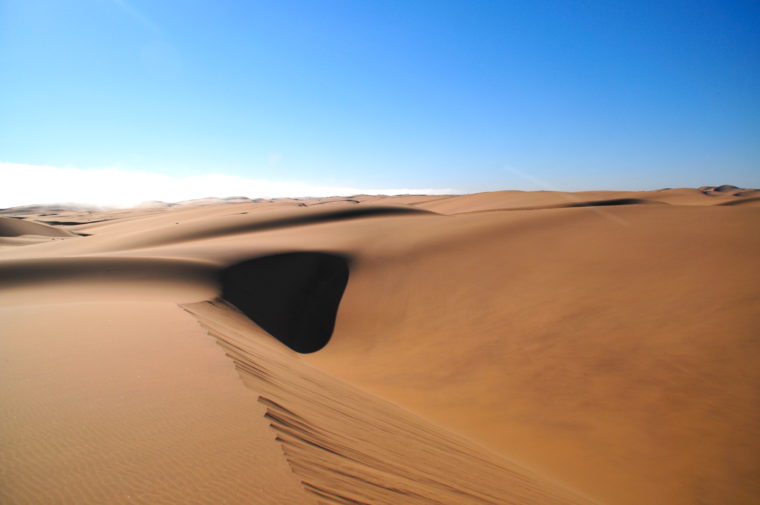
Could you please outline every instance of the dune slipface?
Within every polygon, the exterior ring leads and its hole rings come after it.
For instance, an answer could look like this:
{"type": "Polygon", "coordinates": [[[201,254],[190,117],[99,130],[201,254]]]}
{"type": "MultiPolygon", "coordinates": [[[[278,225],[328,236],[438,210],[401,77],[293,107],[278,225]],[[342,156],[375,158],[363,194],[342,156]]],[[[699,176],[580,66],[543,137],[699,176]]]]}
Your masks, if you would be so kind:
{"type": "Polygon", "coordinates": [[[348,260],[343,256],[319,252],[293,252],[257,258],[238,263],[221,271],[219,276],[221,287],[222,298],[231,303],[262,328],[293,350],[302,353],[311,353],[319,350],[327,344],[332,334],[339,304],[349,278],[348,260]]]}
{"type": "Polygon", "coordinates": [[[45,224],[19,219],[0,217],[0,237],[14,237],[26,235],[33,235],[53,237],[71,237],[73,234],[61,229],[45,224]]]}

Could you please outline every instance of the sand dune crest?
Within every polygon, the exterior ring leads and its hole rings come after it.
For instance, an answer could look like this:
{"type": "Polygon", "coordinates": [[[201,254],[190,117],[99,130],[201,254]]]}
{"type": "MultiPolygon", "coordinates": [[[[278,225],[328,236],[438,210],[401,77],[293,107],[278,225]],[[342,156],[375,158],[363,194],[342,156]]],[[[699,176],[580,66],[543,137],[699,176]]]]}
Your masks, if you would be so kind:
{"type": "Polygon", "coordinates": [[[18,218],[0,217],[0,237],[17,237],[25,235],[36,235],[48,237],[71,237],[76,235],[60,228],[18,218]]]}

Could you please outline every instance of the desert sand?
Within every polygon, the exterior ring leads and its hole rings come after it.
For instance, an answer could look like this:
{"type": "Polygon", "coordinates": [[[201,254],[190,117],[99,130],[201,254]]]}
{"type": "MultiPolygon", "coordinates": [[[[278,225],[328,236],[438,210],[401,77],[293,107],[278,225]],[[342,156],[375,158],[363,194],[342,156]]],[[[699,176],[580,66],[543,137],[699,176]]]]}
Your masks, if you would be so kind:
{"type": "Polygon", "coordinates": [[[209,199],[172,205],[154,202],[132,209],[100,209],[39,205],[0,210],[0,504],[316,504],[347,505],[448,504],[747,505],[760,503],[760,191],[720,186],[639,192],[600,191],[572,193],[507,191],[454,196],[366,196],[267,200],[209,199]]]}

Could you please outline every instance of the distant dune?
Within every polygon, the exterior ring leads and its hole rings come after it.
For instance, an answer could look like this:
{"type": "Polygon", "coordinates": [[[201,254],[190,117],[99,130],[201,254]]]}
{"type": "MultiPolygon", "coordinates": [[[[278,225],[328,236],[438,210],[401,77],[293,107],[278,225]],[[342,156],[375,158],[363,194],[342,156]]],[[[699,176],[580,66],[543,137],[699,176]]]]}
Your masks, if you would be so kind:
{"type": "Polygon", "coordinates": [[[19,219],[0,217],[0,237],[38,236],[49,237],[71,237],[73,234],[63,229],[50,226],[36,222],[19,219]]]}
{"type": "Polygon", "coordinates": [[[760,191],[725,185],[640,192],[596,191],[571,193],[507,191],[451,196],[410,195],[288,199],[210,198],[177,204],[150,202],[130,210],[41,205],[0,210],[0,403],[0,504],[166,504],[499,505],[503,504],[744,505],[760,503],[760,263],[760,191]]]}

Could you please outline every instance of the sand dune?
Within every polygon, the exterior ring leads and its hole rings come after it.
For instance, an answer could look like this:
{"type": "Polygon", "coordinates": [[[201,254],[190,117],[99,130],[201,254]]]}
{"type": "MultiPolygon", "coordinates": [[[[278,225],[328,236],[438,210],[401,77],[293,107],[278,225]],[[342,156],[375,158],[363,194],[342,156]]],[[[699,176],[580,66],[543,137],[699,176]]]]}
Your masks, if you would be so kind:
{"type": "Polygon", "coordinates": [[[439,198],[417,204],[417,206],[445,214],[490,210],[524,209],[529,210],[535,209],[613,205],[626,205],[650,203],[666,203],[676,205],[701,206],[728,205],[749,200],[760,196],[759,190],[713,191],[711,186],[700,189],[683,188],[644,192],[591,191],[571,193],[548,191],[529,192],[519,191],[504,191],[439,198]]]}
{"type": "Polygon", "coordinates": [[[77,235],[66,230],[45,224],[20,218],[16,218],[0,217],[0,246],[27,245],[35,243],[45,242],[72,237],[77,235]]]}
{"type": "Polygon", "coordinates": [[[718,205],[725,206],[745,205],[750,206],[760,206],[760,196],[756,197],[751,197],[734,200],[725,201],[718,204],[718,205]]]}
{"type": "Polygon", "coordinates": [[[245,384],[259,394],[259,402],[266,407],[266,417],[293,471],[302,481],[305,491],[326,504],[369,503],[381,505],[445,503],[494,505],[506,503],[535,504],[579,504],[591,502],[475,444],[376,397],[367,394],[308,366],[294,354],[283,352],[268,342],[267,334],[222,302],[196,304],[185,306],[219,342],[233,361],[245,384]]]}
{"type": "Polygon", "coordinates": [[[291,472],[270,435],[263,406],[240,384],[229,362],[192,319],[173,304],[119,301],[36,305],[0,309],[2,321],[0,388],[4,414],[0,418],[1,504],[146,504],[169,503],[206,505],[212,503],[284,505],[310,505],[297,478],[291,472]]]}
{"type": "Polygon", "coordinates": [[[106,210],[36,207],[4,210],[0,225],[0,319],[5,367],[0,387],[8,416],[3,419],[0,494],[3,503],[133,503],[526,504],[754,504],[760,499],[760,355],[756,336],[760,323],[758,191],[725,186],[643,192],[502,192],[455,196],[368,197],[232,202],[106,210]]]}
{"type": "Polygon", "coordinates": [[[0,217],[0,237],[17,237],[27,235],[34,235],[48,237],[69,237],[74,235],[62,229],[31,221],[19,219],[0,217]]]}

